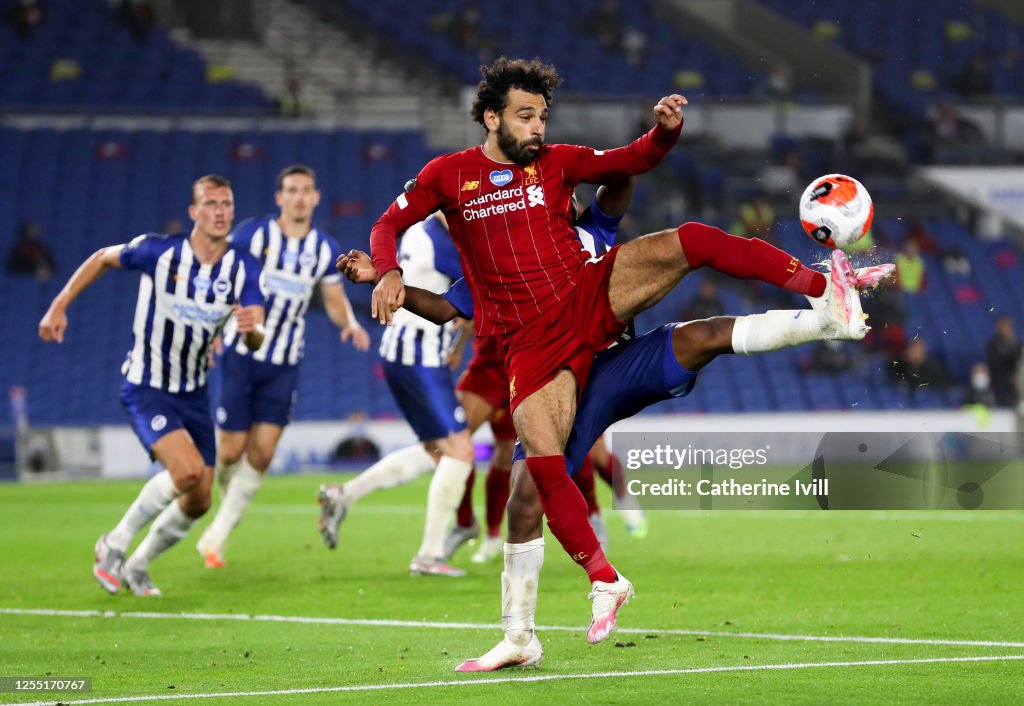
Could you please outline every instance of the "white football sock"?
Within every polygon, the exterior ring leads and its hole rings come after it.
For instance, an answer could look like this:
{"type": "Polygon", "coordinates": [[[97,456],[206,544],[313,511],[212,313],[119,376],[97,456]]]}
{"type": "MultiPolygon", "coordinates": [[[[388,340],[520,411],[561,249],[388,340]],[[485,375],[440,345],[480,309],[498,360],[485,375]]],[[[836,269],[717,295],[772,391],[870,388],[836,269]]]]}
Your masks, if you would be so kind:
{"type": "Polygon", "coordinates": [[[734,322],[732,341],[733,351],[738,354],[751,354],[771,351],[815,341],[824,340],[824,314],[811,310],[774,310],[760,314],[737,317],[734,322]]]}
{"type": "Polygon", "coordinates": [[[151,478],[144,486],[116,527],[107,534],[107,542],[113,548],[126,551],[135,535],[139,531],[170,504],[180,493],[167,470],[163,470],[151,478]]]}
{"type": "Polygon", "coordinates": [[[167,506],[154,522],[146,536],[126,562],[126,568],[137,569],[146,569],[148,564],[182,539],[188,532],[197,519],[187,516],[182,510],[178,501],[167,506]]]}
{"type": "Polygon", "coordinates": [[[419,443],[390,453],[368,468],[351,481],[344,484],[344,500],[350,504],[356,502],[367,495],[377,490],[394,487],[407,483],[432,470],[436,465],[434,459],[419,443]]]}
{"type": "Polygon", "coordinates": [[[502,574],[502,626],[506,636],[510,641],[519,646],[526,646],[530,641],[535,629],[535,614],[538,597],[539,576],[544,562],[544,539],[543,537],[520,544],[504,543],[505,568],[502,574]]]}
{"type": "Polygon", "coordinates": [[[212,549],[223,553],[224,546],[231,531],[240,521],[244,513],[259,489],[263,475],[250,465],[247,459],[243,459],[231,477],[222,501],[212,522],[202,535],[198,544],[204,551],[212,549]]]}
{"type": "Polygon", "coordinates": [[[442,455],[428,489],[427,508],[423,540],[417,556],[425,558],[440,558],[444,556],[444,541],[448,528],[461,501],[465,488],[466,481],[472,468],[470,463],[442,455]]]}
{"type": "Polygon", "coordinates": [[[215,467],[215,478],[222,492],[226,492],[226,489],[230,483],[233,476],[239,467],[243,459],[230,463],[224,463],[218,457],[215,467]]]}

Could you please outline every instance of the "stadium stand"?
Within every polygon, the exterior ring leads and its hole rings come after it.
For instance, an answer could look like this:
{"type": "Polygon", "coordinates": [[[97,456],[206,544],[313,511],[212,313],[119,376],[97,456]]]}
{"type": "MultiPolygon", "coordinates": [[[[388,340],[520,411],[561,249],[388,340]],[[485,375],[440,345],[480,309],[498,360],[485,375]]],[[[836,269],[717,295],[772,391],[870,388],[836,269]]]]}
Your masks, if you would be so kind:
{"type": "Polygon", "coordinates": [[[45,3],[43,21],[25,38],[18,37],[8,22],[0,23],[0,105],[9,110],[102,109],[105,113],[130,112],[189,114],[251,114],[269,111],[271,103],[259,88],[233,81],[229,76],[204,63],[198,54],[175,44],[163,29],[154,26],[140,39],[129,28],[115,21],[110,4],[99,0],[45,3]]]}
{"type": "Polygon", "coordinates": [[[427,0],[413,4],[392,0],[365,2],[345,1],[346,8],[363,19],[370,27],[393,38],[395,42],[426,57],[440,69],[471,85],[479,80],[479,64],[501,53],[518,56],[541,56],[557,65],[572,93],[625,98],[663,94],[667,85],[683,89],[692,97],[708,96],[721,97],[752,95],[764,85],[765,75],[743,68],[734,58],[718,53],[699,39],[679,37],[668,24],[657,19],[651,0],[619,4],[590,0],[574,3],[547,3],[540,0],[531,0],[513,5],[494,5],[467,20],[466,13],[480,4],[469,1],[456,6],[443,0],[427,0]],[[599,30],[587,24],[607,4],[609,16],[606,21],[618,30],[603,38],[599,30]],[[467,21],[473,28],[466,32],[467,21]]]}
{"type": "MultiPolygon", "coordinates": [[[[21,220],[39,221],[57,257],[58,274],[47,283],[7,276],[0,278],[0,297],[18,305],[3,307],[0,322],[7,334],[0,339],[0,390],[20,383],[28,388],[30,418],[37,424],[121,423],[123,419],[117,400],[118,370],[128,345],[126,325],[133,315],[135,284],[125,276],[106,277],[75,304],[70,336],[62,347],[45,346],[34,336],[38,318],[73,267],[100,246],[129,239],[133,234],[161,228],[171,218],[185,219],[186,196],[194,174],[221,172],[235,183],[239,218],[272,211],[272,178],[284,164],[302,160],[317,168],[325,194],[317,222],[339,237],[344,248],[365,246],[366,233],[402,181],[432,156],[417,133],[252,131],[246,132],[27,130],[0,128],[0,149],[9,157],[0,163],[0,233],[7,245],[21,220]],[[63,400],[62,405],[43,405],[54,398],[63,400]]],[[[870,352],[861,365],[846,373],[805,372],[807,351],[797,349],[759,357],[723,357],[708,368],[691,398],[665,403],[661,411],[692,413],[820,409],[937,408],[955,406],[961,401],[956,386],[947,390],[903,390],[893,386],[886,354],[870,352]]],[[[1004,312],[1024,321],[1024,287],[1014,273],[1023,254],[1007,242],[983,242],[952,220],[926,223],[940,246],[960,249],[971,265],[970,274],[947,273],[939,254],[925,253],[928,287],[907,306],[907,338],[923,335],[952,372],[955,383],[964,383],[971,364],[984,358],[984,346],[997,314],[1004,312]]],[[[338,419],[362,409],[376,418],[397,415],[373,358],[332,343],[337,337],[322,311],[311,313],[307,364],[303,365],[296,419],[338,419]]],[[[803,307],[802,302],[727,282],[719,290],[729,313],[751,313],[769,307],[803,307]]],[[[640,319],[642,329],[676,319],[694,294],[700,272],[640,319]]],[[[824,258],[824,251],[807,238],[794,220],[781,220],[777,232],[781,245],[806,261],[824,258]]],[[[890,218],[879,221],[874,233],[884,249],[895,251],[905,236],[903,221],[890,218]]],[[[367,320],[368,289],[349,287],[361,317],[367,320]]]]}
{"type": "Polygon", "coordinates": [[[972,60],[982,59],[981,69],[989,74],[991,95],[1019,99],[1024,96],[1024,77],[1014,56],[1024,37],[1024,30],[996,9],[956,0],[911,0],[899,3],[871,0],[855,3],[795,3],[784,0],[761,0],[764,4],[794,21],[809,28],[823,41],[836,44],[872,63],[875,89],[894,107],[923,119],[928,107],[938,101],[963,95],[962,77],[972,60]]]}
{"type": "MultiPolygon", "coordinates": [[[[106,277],[75,304],[71,333],[63,347],[44,346],[34,334],[39,317],[71,269],[98,247],[162,228],[171,218],[185,222],[189,185],[198,173],[220,172],[234,182],[238,219],[273,211],[272,179],[285,164],[302,161],[317,170],[324,197],[316,219],[347,248],[364,247],[371,224],[390,202],[399,186],[433,156],[421,133],[330,129],[148,130],[64,129],[1,127],[0,138],[0,243],[9,246],[21,222],[38,221],[57,258],[58,272],[49,282],[1,276],[0,297],[17,304],[1,309],[0,389],[26,385],[33,424],[124,423],[116,392],[134,305],[134,282],[124,277],[106,277]]],[[[956,220],[927,220],[940,250],[924,253],[928,290],[906,297],[906,339],[922,336],[951,373],[953,385],[945,390],[894,386],[890,354],[869,351],[846,373],[813,372],[805,348],[758,357],[723,357],[706,370],[691,397],[662,403],[660,411],[692,413],[904,408],[930,409],[959,406],[970,365],[985,358],[984,344],[999,313],[1024,321],[1024,286],[1014,274],[1023,254],[1008,241],[981,241],[956,220]],[[970,268],[946,269],[942,253],[960,252],[970,268]]],[[[637,0],[626,9],[599,0],[495,7],[475,17],[472,41],[452,30],[472,1],[457,9],[441,0],[419,2],[332,0],[461,81],[476,82],[480,61],[487,53],[540,54],[557,64],[575,93],[626,99],[660,93],[673,85],[696,97],[754,96],[766,80],[697,40],[682,40],[656,19],[651,0],[637,0]],[[603,7],[633,39],[604,42],[599,32],[579,31],[603,7]],[[520,22],[520,17],[544,17],[544,22],[520,22]]],[[[48,4],[46,21],[26,40],[0,25],[0,105],[45,112],[102,105],[107,112],[131,110],[262,114],[269,102],[257,89],[228,80],[210,82],[211,71],[193,51],[177,47],[162,28],[152,29],[143,48],[130,30],[117,24],[102,0],[48,4]]],[[[925,12],[923,0],[894,5],[868,0],[853,7],[831,6],[825,23],[817,5],[766,0],[766,4],[873,63],[877,90],[915,111],[953,92],[958,72],[976,56],[1000,57],[1024,39],[1023,31],[996,11],[940,0],[942,12],[925,12]],[[915,71],[931,72],[936,82],[927,85],[915,71]],[[885,33],[860,30],[885,25],[885,33]]],[[[358,410],[377,418],[398,416],[374,358],[332,343],[337,335],[321,310],[309,315],[307,364],[302,367],[296,419],[341,419],[358,410]]],[[[646,182],[639,183],[634,208],[644,230],[704,212],[728,213],[728,180],[756,181],[761,155],[734,157],[718,148],[697,143],[673,151],[662,170],[671,188],[687,192],[685,216],[646,182]]],[[[804,307],[804,303],[764,288],[725,282],[719,288],[727,313],[745,314],[769,308],[804,307]]],[[[820,174],[839,168],[831,144],[797,143],[783,134],[765,148],[765,158],[777,164],[795,149],[805,170],[820,174]]],[[[679,318],[706,273],[698,273],[640,320],[641,329],[679,318]]],[[[807,262],[825,257],[793,220],[779,220],[778,243],[807,262]]],[[[904,221],[880,217],[874,232],[883,253],[895,253],[907,235],[904,221]]],[[[992,60],[995,94],[1024,97],[1024,78],[992,60]]],[[[368,323],[368,289],[348,287],[360,316],[368,323]]]]}

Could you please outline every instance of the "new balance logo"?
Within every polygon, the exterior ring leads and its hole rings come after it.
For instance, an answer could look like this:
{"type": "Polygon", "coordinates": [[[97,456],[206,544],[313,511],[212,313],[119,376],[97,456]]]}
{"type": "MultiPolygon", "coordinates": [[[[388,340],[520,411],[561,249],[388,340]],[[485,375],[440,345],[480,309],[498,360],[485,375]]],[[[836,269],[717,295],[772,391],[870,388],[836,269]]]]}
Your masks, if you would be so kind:
{"type": "Polygon", "coordinates": [[[462,186],[461,191],[466,191],[475,190],[479,188],[480,182],[477,180],[471,180],[465,182],[462,186]]]}

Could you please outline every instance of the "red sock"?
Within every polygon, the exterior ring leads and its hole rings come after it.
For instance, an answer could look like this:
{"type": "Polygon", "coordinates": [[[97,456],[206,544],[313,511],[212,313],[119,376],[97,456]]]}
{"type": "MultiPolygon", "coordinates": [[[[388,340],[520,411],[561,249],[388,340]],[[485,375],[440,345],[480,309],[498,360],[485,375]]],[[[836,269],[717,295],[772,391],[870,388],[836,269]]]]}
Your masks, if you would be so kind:
{"type": "Polygon", "coordinates": [[[489,468],[486,480],[486,517],[488,536],[494,537],[501,536],[501,527],[506,505],[508,501],[510,490],[510,479],[511,469],[497,467],[493,465],[489,468]]]}
{"type": "Polygon", "coordinates": [[[617,574],[606,558],[588,519],[586,503],[580,492],[567,473],[565,456],[546,456],[542,457],[527,457],[526,462],[537,491],[550,530],[573,560],[586,571],[591,581],[615,582],[617,574]]]}
{"type": "Polygon", "coordinates": [[[472,470],[467,478],[465,490],[460,504],[457,510],[456,521],[458,526],[467,528],[473,526],[475,519],[472,504],[472,493],[475,477],[475,471],[472,470]]]}
{"type": "Polygon", "coordinates": [[[594,470],[595,466],[588,454],[583,463],[582,466],[572,478],[579,489],[585,500],[587,505],[588,516],[600,513],[600,508],[595,493],[594,470]]]}
{"type": "Polygon", "coordinates": [[[744,238],[728,234],[717,228],[700,223],[688,222],[678,227],[679,239],[690,268],[695,269],[706,265],[725,274],[741,279],[758,279],[796,293],[817,297],[824,293],[826,285],[825,275],[808,268],[784,251],[756,238],[744,238]]]}

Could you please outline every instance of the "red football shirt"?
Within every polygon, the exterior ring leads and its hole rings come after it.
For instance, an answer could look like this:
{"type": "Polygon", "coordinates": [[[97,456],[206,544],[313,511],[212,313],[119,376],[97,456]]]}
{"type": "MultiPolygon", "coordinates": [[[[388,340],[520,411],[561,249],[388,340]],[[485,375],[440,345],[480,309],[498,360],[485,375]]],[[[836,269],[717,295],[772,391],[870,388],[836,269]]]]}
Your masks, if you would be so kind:
{"type": "Polygon", "coordinates": [[[573,188],[581,182],[600,183],[612,177],[641,174],[655,167],[678,139],[679,130],[667,131],[658,126],[625,147],[604,151],[573,145],[544,145],[535,161],[526,167],[492,160],[479,147],[438,157],[427,164],[417,177],[416,187],[396,200],[374,225],[371,235],[371,254],[378,276],[397,267],[397,236],[438,209],[447,217],[450,233],[461,257],[463,271],[473,295],[477,335],[508,334],[561,303],[572,290],[587,258],[572,227],[571,198],[573,188]]]}

